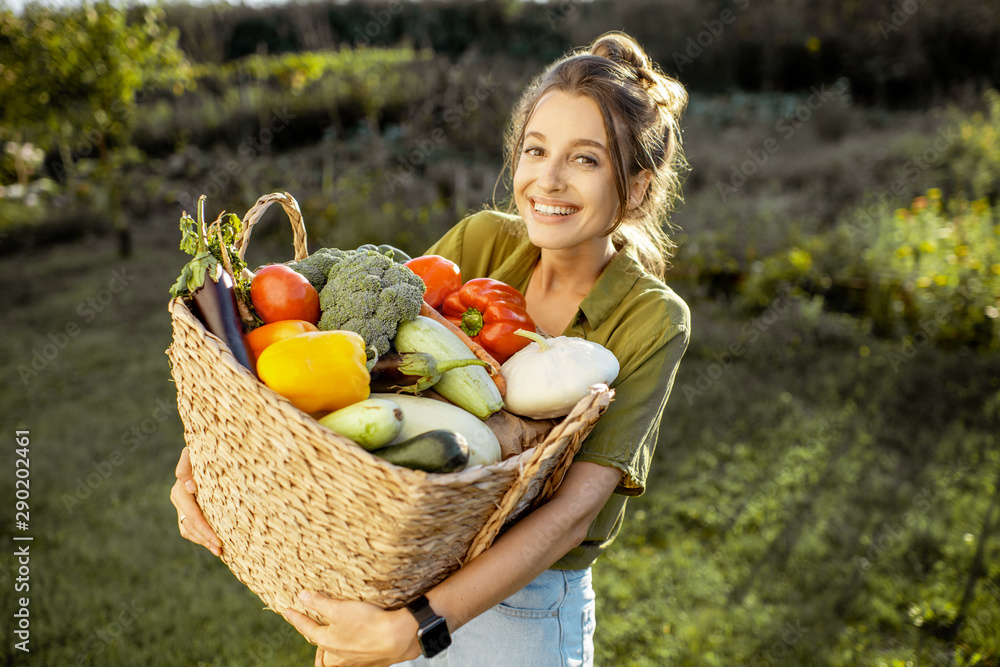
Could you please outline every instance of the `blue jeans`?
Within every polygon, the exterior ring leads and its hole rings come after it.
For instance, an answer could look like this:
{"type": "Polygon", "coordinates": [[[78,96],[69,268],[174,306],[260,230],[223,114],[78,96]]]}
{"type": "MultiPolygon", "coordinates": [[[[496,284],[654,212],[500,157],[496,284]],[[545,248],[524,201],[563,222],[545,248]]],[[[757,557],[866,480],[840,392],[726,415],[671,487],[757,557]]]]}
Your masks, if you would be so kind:
{"type": "Polygon", "coordinates": [[[591,667],[593,663],[593,640],[595,628],[595,596],[592,586],[591,569],[581,570],[547,570],[523,589],[454,632],[452,645],[443,653],[432,659],[421,658],[398,664],[411,667],[591,667]]]}

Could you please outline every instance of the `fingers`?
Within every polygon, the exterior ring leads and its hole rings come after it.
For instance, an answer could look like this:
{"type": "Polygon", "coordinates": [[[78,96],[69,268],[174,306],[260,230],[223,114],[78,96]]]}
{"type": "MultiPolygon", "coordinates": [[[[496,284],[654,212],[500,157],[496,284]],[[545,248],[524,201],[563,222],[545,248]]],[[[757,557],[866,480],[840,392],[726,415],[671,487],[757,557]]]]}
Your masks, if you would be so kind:
{"type": "Polygon", "coordinates": [[[348,664],[335,657],[333,654],[326,652],[322,649],[318,647],[315,662],[315,667],[340,667],[348,664]]]}
{"type": "Polygon", "coordinates": [[[308,609],[316,612],[323,618],[328,620],[333,619],[338,617],[338,613],[343,607],[344,601],[334,600],[323,593],[307,591],[302,591],[299,595],[300,599],[308,609]]]}
{"type": "Polygon", "coordinates": [[[194,497],[182,488],[179,479],[171,489],[170,498],[178,513],[178,525],[180,534],[185,538],[210,550],[216,557],[221,555],[221,542],[215,534],[205,519],[194,497]]]}
{"type": "Polygon", "coordinates": [[[215,556],[221,556],[222,543],[205,519],[194,495],[197,490],[197,486],[193,478],[189,449],[184,446],[175,470],[176,481],[171,490],[171,500],[178,512],[179,529],[182,536],[209,549],[215,556]]]}
{"type": "MultiPolygon", "coordinates": [[[[334,600],[323,594],[303,592],[299,597],[309,611],[317,613],[307,615],[290,608],[283,610],[282,615],[310,643],[319,647],[315,664],[325,667],[337,667],[349,665],[356,667],[383,667],[400,662],[409,652],[408,632],[403,633],[404,643],[392,640],[399,634],[400,627],[389,616],[398,615],[366,602],[341,600],[334,600]]],[[[407,619],[412,620],[412,616],[405,612],[407,619]]]]}
{"type": "Polygon", "coordinates": [[[318,645],[318,633],[324,626],[317,623],[307,616],[291,608],[283,610],[282,614],[286,620],[296,628],[304,638],[312,644],[318,645]]]}
{"type": "Polygon", "coordinates": [[[197,486],[193,478],[189,449],[185,446],[182,450],[181,455],[175,470],[175,475],[189,493],[193,494],[197,492],[197,486]]]}

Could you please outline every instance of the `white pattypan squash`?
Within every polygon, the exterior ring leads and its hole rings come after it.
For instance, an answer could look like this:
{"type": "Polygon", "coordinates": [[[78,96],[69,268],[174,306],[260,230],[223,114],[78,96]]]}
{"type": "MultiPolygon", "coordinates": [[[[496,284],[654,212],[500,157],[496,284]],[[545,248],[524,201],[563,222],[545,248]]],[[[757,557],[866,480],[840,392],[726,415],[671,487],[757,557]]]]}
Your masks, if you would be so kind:
{"type": "Polygon", "coordinates": [[[599,344],[575,337],[561,336],[547,339],[535,333],[519,330],[518,334],[531,338],[535,341],[513,355],[500,368],[506,383],[505,406],[509,412],[529,418],[540,419],[566,416],[576,403],[588,393],[591,386],[600,383],[609,384],[618,376],[620,365],[614,354],[599,344]]]}

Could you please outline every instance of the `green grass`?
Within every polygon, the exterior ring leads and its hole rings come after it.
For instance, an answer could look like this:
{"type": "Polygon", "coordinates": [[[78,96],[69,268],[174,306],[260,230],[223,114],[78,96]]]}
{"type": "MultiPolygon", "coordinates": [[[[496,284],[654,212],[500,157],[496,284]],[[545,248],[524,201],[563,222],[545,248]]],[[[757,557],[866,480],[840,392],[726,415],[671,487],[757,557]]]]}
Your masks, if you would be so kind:
{"type": "Polygon", "coordinates": [[[632,503],[632,517],[609,556],[597,564],[599,654],[612,665],[723,665],[742,664],[907,665],[997,664],[1000,654],[998,511],[1000,359],[922,349],[905,364],[895,363],[898,345],[872,339],[855,320],[823,314],[809,304],[793,305],[723,373],[716,355],[739,337],[744,323],[726,306],[696,302],[693,312],[694,337],[668,407],[648,495],[632,503]],[[719,378],[709,385],[696,383],[711,373],[719,378]],[[706,387],[702,394],[684,393],[684,387],[706,387]]]}

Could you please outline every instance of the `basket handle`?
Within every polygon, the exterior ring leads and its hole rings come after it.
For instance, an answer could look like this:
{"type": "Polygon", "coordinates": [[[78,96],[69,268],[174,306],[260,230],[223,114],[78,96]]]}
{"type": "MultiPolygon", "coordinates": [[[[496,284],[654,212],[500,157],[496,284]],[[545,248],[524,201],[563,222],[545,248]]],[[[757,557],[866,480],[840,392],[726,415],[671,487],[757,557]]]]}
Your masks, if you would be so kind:
{"type": "Polygon", "coordinates": [[[293,230],[294,260],[301,260],[308,257],[307,242],[307,236],[302,214],[297,201],[287,192],[275,192],[260,197],[255,204],[245,215],[242,222],[242,229],[236,243],[239,258],[243,260],[252,230],[268,208],[275,202],[279,203],[287,214],[293,230]]]}
{"type": "Polygon", "coordinates": [[[472,560],[485,550],[499,534],[507,518],[515,508],[525,489],[529,484],[531,479],[537,472],[548,447],[540,443],[536,448],[529,459],[519,472],[512,485],[497,504],[496,508],[490,518],[473,540],[469,550],[461,561],[463,566],[472,560]]]}
{"type": "MultiPolygon", "coordinates": [[[[520,502],[523,494],[552,450],[558,448],[557,440],[564,434],[568,422],[583,418],[586,413],[594,411],[593,422],[606,408],[614,393],[605,386],[594,385],[590,389],[590,393],[581,400],[566,419],[555,426],[544,442],[537,445],[528,460],[523,463],[513,483],[498,503],[492,515],[473,540],[468,551],[461,562],[463,566],[486,550],[503,529],[507,520],[520,502]]],[[[574,443],[563,452],[531,507],[533,509],[553,495],[561,483],[570,466],[583,439],[574,438],[574,443]]]]}

